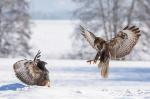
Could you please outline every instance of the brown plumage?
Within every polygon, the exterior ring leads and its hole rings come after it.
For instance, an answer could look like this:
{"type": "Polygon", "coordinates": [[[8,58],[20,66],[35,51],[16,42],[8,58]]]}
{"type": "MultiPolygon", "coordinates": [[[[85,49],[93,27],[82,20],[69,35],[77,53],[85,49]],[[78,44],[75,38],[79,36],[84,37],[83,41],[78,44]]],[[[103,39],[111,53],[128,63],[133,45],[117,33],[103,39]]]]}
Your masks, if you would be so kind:
{"type": "Polygon", "coordinates": [[[21,60],[15,63],[13,66],[15,73],[18,79],[25,83],[25,84],[30,85],[46,86],[50,87],[48,86],[50,86],[49,73],[45,66],[46,63],[47,65],[47,63],[39,59],[40,55],[41,57],[40,52],[41,54],[40,50],[35,57],[34,60],[26,60],[28,59],[21,60]]]}
{"type": "Polygon", "coordinates": [[[117,34],[115,37],[108,41],[106,41],[100,37],[96,37],[93,33],[85,29],[81,26],[81,28],[82,34],[89,43],[95,50],[96,48],[97,53],[94,60],[92,60],[86,61],[91,63],[93,61],[94,64],[95,62],[96,64],[97,60],[101,60],[100,61],[98,65],[99,68],[101,68],[101,73],[102,77],[106,78],[107,76],[108,78],[109,61],[111,59],[115,59],[124,57],[129,54],[132,50],[133,48],[136,44],[138,40],[140,35],[141,35],[140,32],[139,28],[135,26],[130,26],[132,27],[127,26],[121,31],[118,33],[117,34]]]}

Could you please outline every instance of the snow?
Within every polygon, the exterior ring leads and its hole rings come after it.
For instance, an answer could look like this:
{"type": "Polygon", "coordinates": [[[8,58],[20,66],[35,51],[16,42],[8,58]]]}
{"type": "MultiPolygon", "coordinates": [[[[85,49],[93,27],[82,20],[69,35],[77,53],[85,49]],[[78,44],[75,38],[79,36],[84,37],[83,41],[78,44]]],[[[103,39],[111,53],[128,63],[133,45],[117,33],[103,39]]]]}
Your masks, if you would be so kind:
{"type": "Polygon", "coordinates": [[[46,87],[36,86],[28,86],[24,84],[15,77],[12,66],[18,59],[0,59],[0,71],[1,69],[0,75],[1,79],[0,80],[0,99],[92,99],[90,98],[97,99],[150,99],[150,62],[146,61],[147,62],[138,62],[124,61],[126,62],[120,61],[111,61],[110,66],[110,70],[109,77],[108,79],[104,79],[100,77],[99,71],[96,65],[92,65],[88,64],[85,60],[46,60],[48,63],[47,67],[50,73],[49,75],[51,80],[51,86],[50,88],[46,87]]]}

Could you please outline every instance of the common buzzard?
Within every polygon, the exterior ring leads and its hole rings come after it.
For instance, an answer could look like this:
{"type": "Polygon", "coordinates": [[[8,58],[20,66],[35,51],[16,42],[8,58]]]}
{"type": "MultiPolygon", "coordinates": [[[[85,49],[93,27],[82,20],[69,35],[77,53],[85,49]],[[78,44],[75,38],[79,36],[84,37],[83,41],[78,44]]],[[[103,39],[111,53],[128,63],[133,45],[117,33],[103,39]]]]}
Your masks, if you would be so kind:
{"type": "Polygon", "coordinates": [[[121,58],[127,55],[131,52],[133,48],[136,44],[141,34],[140,35],[140,31],[138,27],[134,26],[128,27],[130,26],[126,26],[123,30],[119,31],[115,37],[108,41],[107,41],[100,37],[97,37],[91,32],[81,26],[80,25],[82,33],[82,34],[84,37],[95,50],[96,48],[97,53],[94,59],[95,60],[92,60],[86,61],[92,63],[90,62],[96,63],[98,59],[99,60],[100,60],[99,64],[98,65],[99,68],[101,68],[101,73],[102,77],[106,78],[107,76],[108,78],[109,61],[111,59],[116,59],[121,58]]]}
{"type": "Polygon", "coordinates": [[[40,53],[41,53],[39,50],[34,59],[35,60],[26,60],[28,59],[21,60],[15,63],[13,66],[15,73],[19,80],[20,80],[26,84],[29,85],[47,86],[49,87],[50,86],[49,73],[45,66],[46,63],[47,65],[47,63],[39,59],[40,55],[41,57],[40,53]]]}

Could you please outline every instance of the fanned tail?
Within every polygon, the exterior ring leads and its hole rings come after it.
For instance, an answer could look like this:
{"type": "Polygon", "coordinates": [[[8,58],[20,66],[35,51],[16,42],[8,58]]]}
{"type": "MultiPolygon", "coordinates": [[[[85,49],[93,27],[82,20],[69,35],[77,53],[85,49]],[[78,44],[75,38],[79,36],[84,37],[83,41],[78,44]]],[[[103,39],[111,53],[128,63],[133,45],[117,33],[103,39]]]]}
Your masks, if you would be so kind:
{"type": "Polygon", "coordinates": [[[110,54],[108,49],[107,48],[103,50],[100,58],[100,63],[98,65],[99,68],[101,68],[101,75],[102,77],[107,78],[108,77],[109,67],[110,54]]]}

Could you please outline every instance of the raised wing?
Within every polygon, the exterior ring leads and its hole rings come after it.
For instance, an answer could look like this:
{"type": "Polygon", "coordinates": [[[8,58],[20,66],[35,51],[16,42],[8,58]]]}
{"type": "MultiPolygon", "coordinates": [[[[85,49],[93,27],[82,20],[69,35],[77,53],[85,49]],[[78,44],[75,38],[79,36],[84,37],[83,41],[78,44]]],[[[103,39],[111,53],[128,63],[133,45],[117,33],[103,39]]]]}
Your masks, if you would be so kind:
{"type": "Polygon", "coordinates": [[[110,40],[109,44],[110,52],[112,56],[112,58],[120,58],[125,56],[128,55],[136,44],[138,40],[140,35],[141,35],[140,32],[139,28],[135,26],[129,27],[128,26],[126,27],[116,35],[116,37],[111,40],[110,40]]]}
{"type": "Polygon", "coordinates": [[[34,60],[30,60],[24,59],[26,60],[21,60],[15,63],[13,66],[15,73],[19,80],[20,80],[25,83],[29,85],[34,85],[45,86],[49,86],[49,75],[48,75],[49,73],[45,66],[46,62],[40,60],[39,57],[41,56],[40,54],[41,52],[39,51],[35,57],[34,60]]]}
{"type": "Polygon", "coordinates": [[[14,67],[14,70],[17,77],[23,82],[29,85],[34,85],[35,81],[34,83],[34,78],[33,75],[34,77],[33,71],[32,67],[33,69],[33,67],[32,64],[33,66],[32,61],[29,62],[29,60],[24,59],[26,60],[22,60],[15,63],[13,67],[14,67]],[[30,65],[30,62],[31,62],[32,65],[30,65]]]}
{"type": "Polygon", "coordinates": [[[94,49],[98,49],[94,46],[94,43],[96,36],[91,32],[87,30],[81,26],[80,27],[80,28],[82,32],[83,33],[81,33],[84,37],[94,49]]]}
{"type": "Polygon", "coordinates": [[[15,73],[18,79],[25,83],[25,84],[32,85],[46,86],[50,86],[49,85],[45,85],[49,83],[49,78],[48,73],[49,73],[47,69],[45,70],[41,69],[36,66],[35,67],[32,60],[25,60],[27,59],[16,62],[13,66],[15,73]]]}

